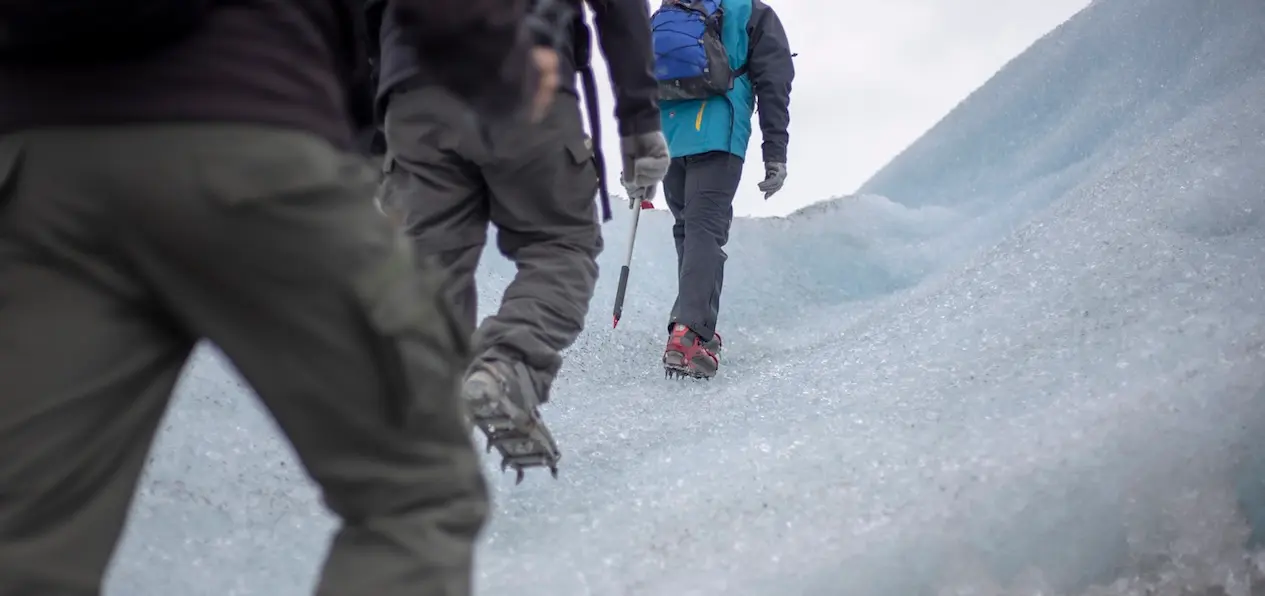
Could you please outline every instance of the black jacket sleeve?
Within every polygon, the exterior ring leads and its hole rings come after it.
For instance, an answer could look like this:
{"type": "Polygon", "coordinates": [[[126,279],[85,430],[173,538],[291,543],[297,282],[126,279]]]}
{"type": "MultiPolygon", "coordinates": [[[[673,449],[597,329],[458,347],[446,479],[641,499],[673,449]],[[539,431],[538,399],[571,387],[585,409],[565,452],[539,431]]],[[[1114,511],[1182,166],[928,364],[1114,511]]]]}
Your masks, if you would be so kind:
{"type": "Polygon", "coordinates": [[[753,84],[758,106],[759,121],[763,139],[762,150],[764,163],[785,163],[787,159],[790,117],[789,108],[791,90],[795,72],[789,41],[782,23],[774,10],[759,0],[753,0],[753,11],[748,27],[750,46],[748,70],[753,84]]]}
{"type": "Polygon", "coordinates": [[[652,44],[649,12],[646,0],[586,0],[594,13],[594,24],[601,49],[608,65],[615,101],[615,113],[621,137],[660,130],[661,124],[658,102],[658,86],[653,74],[654,57],[652,44]]]}

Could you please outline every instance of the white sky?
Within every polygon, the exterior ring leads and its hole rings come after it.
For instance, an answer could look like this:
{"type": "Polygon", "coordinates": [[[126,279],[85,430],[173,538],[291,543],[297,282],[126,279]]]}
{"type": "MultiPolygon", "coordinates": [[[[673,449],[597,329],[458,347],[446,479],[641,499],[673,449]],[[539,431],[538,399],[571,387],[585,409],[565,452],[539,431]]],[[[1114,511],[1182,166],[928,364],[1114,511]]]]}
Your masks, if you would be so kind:
{"type": "MultiPolygon", "coordinates": [[[[755,186],[763,176],[757,120],[735,206],[735,215],[783,215],[809,204],[853,191],[1028,46],[1091,2],[1087,0],[765,0],[781,17],[796,53],[797,74],[792,94],[788,179],[783,191],[766,201],[755,186]]],[[[597,72],[602,94],[603,144],[613,193],[623,194],[617,179],[620,170],[616,124],[612,115],[613,105],[602,59],[597,51],[597,72]]],[[[665,209],[661,195],[655,205],[665,209]]]]}

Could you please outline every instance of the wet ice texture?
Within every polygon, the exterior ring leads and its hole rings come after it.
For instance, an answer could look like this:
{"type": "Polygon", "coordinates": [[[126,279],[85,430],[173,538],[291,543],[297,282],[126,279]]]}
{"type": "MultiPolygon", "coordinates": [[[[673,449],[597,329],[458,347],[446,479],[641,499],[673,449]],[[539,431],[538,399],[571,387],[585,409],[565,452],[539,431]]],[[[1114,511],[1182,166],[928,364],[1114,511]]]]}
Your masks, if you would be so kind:
{"type": "MultiPolygon", "coordinates": [[[[819,204],[786,218],[737,221],[733,232],[721,330],[727,341],[723,371],[712,383],[663,381],[658,361],[675,283],[666,213],[646,213],[621,328],[609,330],[609,314],[627,214],[607,226],[608,248],[588,330],[571,351],[546,414],[564,451],[560,481],[535,473],[519,488],[487,464],[497,503],[478,562],[480,595],[1096,595],[1262,594],[1265,560],[1250,557],[1265,536],[1265,39],[1265,5],[1255,0],[1104,0],[1095,3],[1017,58],[854,196],[819,204]]],[[[309,591],[332,524],[273,428],[223,362],[205,350],[187,373],[160,440],[107,591],[112,595],[299,595],[309,591]]],[[[513,269],[491,254],[482,279],[484,313],[513,269]]]]}

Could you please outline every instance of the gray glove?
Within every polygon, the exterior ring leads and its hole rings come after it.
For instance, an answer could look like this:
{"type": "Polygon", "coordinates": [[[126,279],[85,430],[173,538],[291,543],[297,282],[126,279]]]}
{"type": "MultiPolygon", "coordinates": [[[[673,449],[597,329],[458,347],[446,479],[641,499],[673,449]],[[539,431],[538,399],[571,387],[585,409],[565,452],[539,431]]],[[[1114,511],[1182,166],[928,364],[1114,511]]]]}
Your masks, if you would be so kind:
{"type": "Polygon", "coordinates": [[[670,163],[670,157],[665,137],[660,130],[621,138],[620,145],[623,169],[621,181],[631,199],[635,193],[647,193],[665,177],[670,163]]]}
{"type": "Polygon", "coordinates": [[[657,186],[639,187],[631,187],[625,186],[630,208],[635,208],[640,204],[647,201],[651,202],[655,199],[657,192],[657,186]]]}
{"type": "Polygon", "coordinates": [[[766,200],[782,189],[787,176],[787,169],[785,163],[779,163],[773,162],[765,164],[765,179],[758,184],[759,190],[765,193],[766,200]]]}

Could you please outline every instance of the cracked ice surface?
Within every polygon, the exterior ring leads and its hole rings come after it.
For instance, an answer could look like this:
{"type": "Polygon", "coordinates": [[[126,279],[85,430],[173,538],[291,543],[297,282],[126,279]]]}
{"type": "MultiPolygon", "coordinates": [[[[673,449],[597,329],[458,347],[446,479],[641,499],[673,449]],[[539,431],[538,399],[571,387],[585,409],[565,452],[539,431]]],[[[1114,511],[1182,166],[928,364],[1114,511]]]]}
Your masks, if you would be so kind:
{"type": "MultiPolygon", "coordinates": [[[[1265,594],[1265,558],[1255,554],[1265,535],[1265,118],[1260,109],[1265,96],[1265,8],[1253,0],[1216,2],[1100,0],[1022,55],[865,186],[863,194],[822,203],[789,217],[735,222],[720,329],[727,345],[721,375],[710,383],[664,381],[658,362],[674,286],[669,220],[663,211],[644,215],[622,326],[609,330],[609,310],[628,214],[607,225],[608,249],[587,330],[571,351],[545,414],[564,452],[560,480],[536,471],[520,486],[486,462],[496,504],[478,559],[478,592],[487,595],[1140,595],[1265,594]]],[[[157,446],[106,593],[113,596],[308,594],[333,524],[271,423],[213,351],[204,349],[186,374],[157,446]]],[[[491,253],[480,284],[485,314],[513,268],[491,253]]]]}

